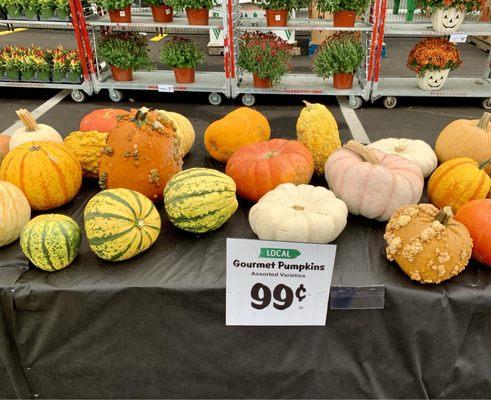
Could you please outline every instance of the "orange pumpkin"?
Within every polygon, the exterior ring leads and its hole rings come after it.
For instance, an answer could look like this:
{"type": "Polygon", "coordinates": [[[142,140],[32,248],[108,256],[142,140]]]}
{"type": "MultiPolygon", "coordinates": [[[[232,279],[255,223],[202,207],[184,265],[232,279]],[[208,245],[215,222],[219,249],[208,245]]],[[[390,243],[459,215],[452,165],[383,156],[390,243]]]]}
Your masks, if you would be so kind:
{"type": "Polygon", "coordinates": [[[107,141],[107,145],[102,151],[99,168],[99,178],[101,189],[125,188],[135,190],[145,195],[153,201],[163,200],[163,191],[169,179],[181,170],[182,158],[175,130],[175,125],[165,115],[159,114],[155,111],[150,111],[146,108],[142,108],[137,111],[133,110],[131,114],[121,118],[117,125],[109,134],[107,141]]]}
{"type": "Polygon", "coordinates": [[[247,107],[241,107],[229,113],[225,117],[210,124],[206,130],[204,136],[204,141],[206,149],[213,158],[221,162],[227,162],[234,153],[241,147],[256,142],[268,140],[270,136],[270,127],[266,118],[259,112],[247,107]]]}
{"type": "Polygon", "coordinates": [[[10,136],[6,135],[0,135],[0,165],[3,159],[9,151],[9,148],[10,136]]]}
{"type": "Polygon", "coordinates": [[[108,108],[106,109],[101,109],[93,111],[88,114],[81,120],[80,125],[80,131],[91,131],[108,132],[113,129],[116,125],[118,121],[118,117],[123,116],[127,116],[129,112],[121,109],[116,109],[108,108]]]}
{"type": "Polygon", "coordinates": [[[227,163],[226,172],[235,181],[237,188],[237,193],[248,200],[257,201],[266,193],[283,183],[306,184],[310,182],[314,169],[313,157],[305,145],[295,140],[273,139],[273,140],[250,144],[237,150],[227,163]]]}
{"type": "Polygon", "coordinates": [[[439,208],[447,206],[451,206],[454,212],[455,212],[465,203],[471,200],[485,198],[490,190],[491,186],[491,179],[483,169],[486,166],[487,162],[479,164],[474,160],[470,158],[456,158],[448,161],[440,165],[431,176],[428,185],[427,189],[430,201],[439,208]]]}
{"type": "Polygon", "coordinates": [[[21,144],[8,153],[2,163],[0,170],[0,179],[14,184],[24,192],[33,210],[47,210],[61,206],[72,200],[80,188],[82,181],[82,172],[80,164],[72,153],[62,144],[51,142],[40,142],[34,141],[21,144]]]}
{"type": "MultiPolygon", "coordinates": [[[[453,121],[442,130],[437,139],[435,149],[438,159],[442,163],[451,159],[463,157],[471,158],[478,162],[482,162],[491,158],[491,114],[485,112],[480,120],[473,120],[461,119],[453,121]]],[[[491,164],[485,168],[489,175],[491,172],[491,164]]]]}
{"type": "Polygon", "coordinates": [[[455,219],[465,225],[470,234],[474,244],[472,255],[475,259],[491,268],[491,199],[478,199],[466,203],[460,208],[455,216],[455,219]]]}

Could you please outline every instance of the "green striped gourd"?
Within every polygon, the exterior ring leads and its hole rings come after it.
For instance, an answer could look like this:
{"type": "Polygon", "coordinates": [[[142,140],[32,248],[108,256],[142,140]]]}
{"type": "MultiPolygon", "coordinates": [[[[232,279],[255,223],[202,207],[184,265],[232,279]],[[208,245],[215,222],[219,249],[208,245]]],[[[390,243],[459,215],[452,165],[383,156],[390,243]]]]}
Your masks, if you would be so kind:
{"type": "Polygon", "coordinates": [[[234,213],[238,206],[235,182],[228,176],[215,170],[203,168],[191,168],[175,175],[167,184],[164,193],[165,208],[172,223],[178,228],[195,233],[201,233],[219,229],[234,213]]]}
{"type": "Polygon", "coordinates": [[[110,261],[122,261],[135,256],[149,248],[156,240],[159,234],[161,226],[160,216],[154,205],[147,197],[136,191],[120,188],[104,190],[93,197],[88,203],[84,212],[85,230],[91,249],[102,259],[110,261]]]}
{"type": "Polygon", "coordinates": [[[28,259],[37,267],[46,271],[51,272],[65,268],[73,262],[77,255],[81,240],[81,231],[79,225],[71,218],[67,216],[58,214],[47,214],[37,216],[27,223],[21,234],[20,241],[22,250],[28,259]]]}

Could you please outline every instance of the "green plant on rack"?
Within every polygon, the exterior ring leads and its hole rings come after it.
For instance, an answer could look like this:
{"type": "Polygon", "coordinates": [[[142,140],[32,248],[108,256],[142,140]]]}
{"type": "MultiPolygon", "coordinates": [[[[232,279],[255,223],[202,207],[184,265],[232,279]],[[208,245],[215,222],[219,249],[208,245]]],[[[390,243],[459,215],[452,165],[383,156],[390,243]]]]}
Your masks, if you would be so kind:
{"type": "Polygon", "coordinates": [[[296,9],[302,8],[308,6],[309,2],[308,0],[254,0],[253,3],[256,4],[263,9],[268,10],[286,10],[290,11],[296,9]]]}
{"type": "Polygon", "coordinates": [[[117,10],[121,10],[128,6],[131,6],[132,2],[132,0],[96,0],[95,3],[100,7],[108,11],[117,10]]]}
{"type": "Polygon", "coordinates": [[[68,0],[54,0],[55,6],[55,12],[58,18],[59,18],[63,20],[67,20],[69,16],[70,12],[70,8],[68,0]]]}
{"type": "Polygon", "coordinates": [[[465,12],[469,12],[480,11],[484,5],[486,1],[484,0],[416,0],[416,5],[425,15],[426,13],[430,14],[434,12],[438,9],[446,9],[455,8],[460,11],[465,12]]]}
{"type": "Polygon", "coordinates": [[[330,77],[337,73],[348,74],[354,73],[361,65],[365,56],[365,52],[356,33],[347,32],[334,35],[324,42],[318,49],[313,58],[313,71],[319,76],[325,79],[330,77]]]}
{"type": "Polygon", "coordinates": [[[285,41],[273,33],[252,32],[247,32],[240,36],[239,41],[239,52],[238,65],[242,68],[262,79],[270,79],[273,85],[279,84],[281,78],[291,67],[290,62],[292,57],[291,46],[285,41]]]}
{"type": "Polygon", "coordinates": [[[122,69],[135,69],[150,68],[152,64],[150,61],[146,38],[138,33],[132,32],[118,32],[116,33],[110,33],[102,36],[98,39],[97,46],[100,56],[110,65],[122,69]]]}
{"type": "Polygon", "coordinates": [[[40,7],[39,0],[22,0],[23,10],[25,16],[30,19],[36,19],[40,7]]]}
{"type": "Polygon", "coordinates": [[[67,75],[69,79],[73,82],[77,82],[80,81],[82,72],[82,68],[80,60],[78,58],[74,58],[70,59],[68,66],[68,71],[67,75]]]}
{"type": "Polygon", "coordinates": [[[319,12],[324,13],[324,12],[333,13],[341,11],[353,11],[360,15],[364,13],[370,3],[370,0],[316,0],[317,8],[319,12]]]}
{"type": "Polygon", "coordinates": [[[162,47],[159,54],[161,62],[172,68],[196,68],[197,65],[202,63],[205,57],[204,53],[194,41],[180,37],[175,37],[171,40],[166,42],[162,47]]]}
{"type": "Polygon", "coordinates": [[[207,9],[209,10],[219,3],[215,0],[166,0],[166,4],[174,8],[174,10],[181,11],[188,9],[207,9]]]}
{"type": "Polygon", "coordinates": [[[44,19],[48,19],[52,18],[54,14],[55,4],[55,0],[38,0],[39,10],[40,16],[44,19]]]}
{"type": "Polygon", "coordinates": [[[10,18],[17,18],[22,15],[22,11],[23,1],[21,0],[1,0],[0,3],[1,7],[6,10],[9,17],[10,18]]]}

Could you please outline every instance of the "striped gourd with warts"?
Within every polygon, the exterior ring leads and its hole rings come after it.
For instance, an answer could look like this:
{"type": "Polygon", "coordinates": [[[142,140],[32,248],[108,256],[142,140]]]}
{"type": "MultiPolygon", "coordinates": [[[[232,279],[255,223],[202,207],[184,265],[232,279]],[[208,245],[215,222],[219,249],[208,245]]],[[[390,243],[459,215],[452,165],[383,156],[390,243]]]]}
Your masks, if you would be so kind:
{"type": "Polygon", "coordinates": [[[163,191],[168,180],[175,174],[181,170],[182,162],[182,157],[177,138],[175,124],[166,116],[144,107],[138,110],[132,110],[130,115],[121,117],[116,126],[109,134],[107,141],[107,146],[103,149],[99,167],[99,181],[102,189],[123,188],[135,190],[145,195],[153,201],[160,201],[163,197],[163,191]]]}
{"type": "Polygon", "coordinates": [[[204,168],[191,168],[175,175],[168,183],[165,189],[164,196],[165,208],[172,223],[179,228],[190,232],[201,233],[218,229],[232,216],[237,209],[236,188],[234,181],[228,176],[218,171],[204,168]]]}
{"type": "Polygon", "coordinates": [[[56,214],[45,214],[36,217],[27,223],[21,234],[20,242],[22,250],[26,256],[35,266],[46,271],[51,272],[65,268],[73,262],[77,255],[81,240],[81,230],[77,223],[71,218],[64,215],[56,214]]]}
{"type": "Polygon", "coordinates": [[[161,226],[160,215],[151,201],[143,195],[133,190],[119,188],[104,190],[91,198],[86,207],[84,213],[85,230],[90,247],[98,257],[110,261],[121,261],[133,257],[149,248],[156,240],[159,234],[161,226]]]}

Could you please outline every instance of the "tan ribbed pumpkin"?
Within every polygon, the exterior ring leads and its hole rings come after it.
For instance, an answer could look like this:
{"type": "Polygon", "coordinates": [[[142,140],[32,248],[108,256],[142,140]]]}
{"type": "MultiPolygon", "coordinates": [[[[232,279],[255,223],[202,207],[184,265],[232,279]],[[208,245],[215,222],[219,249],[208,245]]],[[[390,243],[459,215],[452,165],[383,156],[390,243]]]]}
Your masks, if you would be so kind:
{"type": "Polygon", "coordinates": [[[194,144],[195,138],[195,132],[193,127],[189,119],[182,115],[174,112],[162,110],[158,110],[159,114],[167,116],[175,125],[177,138],[178,139],[182,157],[189,153],[192,148],[194,144]]]}
{"type": "Polygon", "coordinates": [[[31,209],[28,201],[23,192],[14,185],[5,181],[0,181],[0,247],[8,244],[18,239],[21,233],[23,228],[30,219],[31,209]]]}

